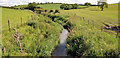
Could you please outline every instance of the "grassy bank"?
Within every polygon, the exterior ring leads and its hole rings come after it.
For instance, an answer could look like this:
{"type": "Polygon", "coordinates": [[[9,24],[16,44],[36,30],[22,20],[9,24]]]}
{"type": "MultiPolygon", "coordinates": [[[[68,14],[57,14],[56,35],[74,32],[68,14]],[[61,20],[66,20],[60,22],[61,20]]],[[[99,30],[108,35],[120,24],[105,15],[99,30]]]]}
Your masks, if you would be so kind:
{"type": "MultiPolygon", "coordinates": [[[[20,24],[20,26],[16,26],[17,34],[19,33],[21,35],[19,39],[21,41],[22,45],[22,47],[21,45],[22,49],[21,51],[20,44],[20,43],[16,41],[18,39],[14,38],[14,36],[12,35],[16,34],[16,31],[14,30],[13,29],[10,33],[9,31],[3,32],[3,38],[2,42],[4,47],[6,48],[6,52],[5,56],[23,56],[21,55],[26,56],[24,55],[28,56],[26,55],[31,56],[50,56],[52,51],[54,50],[54,47],[58,45],[60,30],[61,32],[62,28],[59,24],[52,22],[49,18],[39,15],[38,19],[36,19],[28,21],[21,26],[20,24]]],[[[3,54],[4,56],[4,53],[3,54]]]]}
{"type": "Polygon", "coordinates": [[[118,53],[118,38],[116,38],[115,32],[110,30],[105,30],[101,31],[101,26],[106,26],[102,23],[108,23],[112,25],[118,25],[118,9],[117,4],[113,4],[108,6],[110,7],[103,10],[105,11],[101,11],[99,10],[101,9],[96,6],[92,6],[88,8],[83,9],[79,9],[65,10],[60,10],[60,13],[55,15],[60,15],[69,16],[69,19],[67,20],[71,21],[72,24],[75,25],[71,31],[69,36],[67,40],[67,46],[68,54],[75,56],[113,56],[118,55],[119,51],[118,53]],[[83,18],[84,16],[84,20],[83,18]],[[108,32],[105,32],[106,31],[108,32]]]}

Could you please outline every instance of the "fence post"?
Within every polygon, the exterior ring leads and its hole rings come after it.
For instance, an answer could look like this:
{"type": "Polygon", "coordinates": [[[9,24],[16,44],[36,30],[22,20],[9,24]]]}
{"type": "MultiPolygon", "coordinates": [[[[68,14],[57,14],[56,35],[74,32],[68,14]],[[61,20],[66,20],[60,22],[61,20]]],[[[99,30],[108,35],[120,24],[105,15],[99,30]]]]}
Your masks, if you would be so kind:
{"type": "Polygon", "coordinates": [[[86,21],[84,19],[86,18],[83,17],[83,21],[86,21]]]}
{"type": "Polygon", "coordinates": [[[8,23],[9,31],[11,31],[10,20],[8,20],[8,23]]]}

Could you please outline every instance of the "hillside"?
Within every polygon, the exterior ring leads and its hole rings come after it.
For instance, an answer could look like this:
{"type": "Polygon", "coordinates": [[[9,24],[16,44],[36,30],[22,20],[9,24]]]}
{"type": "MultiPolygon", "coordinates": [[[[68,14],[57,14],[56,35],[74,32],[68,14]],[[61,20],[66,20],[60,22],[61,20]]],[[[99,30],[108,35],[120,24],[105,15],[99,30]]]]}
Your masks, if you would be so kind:
{"type": "Polygon", "coordinates": [[[21,10],[5,9],[3,7],[3,26],[4,26],[2,30],[5,30],[2,33],[2,46],[3,50],[5,48],[6,50],[2,52],[2,55],[5,56],[50,56],[52,52],[54,49],[54,47],[58,45],[59,37],[59,35],[62,29],[62,25],[61,27],[59,24],[52,22],[52,20],[47,17],[45,17],[41,15],[36,15],[34,19],[31,19],[30,17],[29,21],[27,16],[33,14],[30,12],[27,11],[29,10],[21,10]],[[11,31],[7,30],[7,21],[6,23],[7,19],[7,18],[11,18],[11,31]],[[20,17],[23,16],[23,22],[25,23],[20,24],[20,17]],[[5,15],[7,14],[8,16],[5,15]],[[5,22],[6,24],[4,24],[5,22]],[[5,12],[6,11],[8,12],[5,12]],[[12,15],[9,15],[10,14],[12,15]],[[17,24],[19,25],[16,25],[17,24]]]}
{"type": "Polygon", "coordinates": [[[2,30],[7,29],[8,29],[8,20],[10,20],[11,27],[12,26],[14,26],[21,23],[21,16],[24,24],[28,19],[28,15],[30,20],[32,14],[33,16],[33,13],[29,10],[20,10],[12,9],[2,8],[2,20],[3,18],[2,23],[2,30]]]}
{"type": "Polygon", "coordinates": [[[60,10],[60,13],[54,14],[57,15],[62,16],[66,16],[70,18],[68,20],[74,25],[71,30],[70,34],[67,40],[67,48],[68,54],[75,56],[92,56],[94,55],[99,56],[103,56],[118,55],[118,38],[116,38],[116,32],[115,32],[111,30],[107,30],[105,29],[101,30],[102,25],[103,27],[106,26],[102,23],[105,23],[109,25],[113,25],[114,27],[114,25],[118,26],[118,4],[111,4],[113,5],[109,5],[109,7],[104,9],[104,11],[100,11],[100,8],[99,8],[95,6],[91,6],[88,8],[82,9],[78,9],[64,10],[60,10]],[[83,18],[84,16],[84,20],[83,18]]]}
{"type": "MultiPolygon", "coordinates": [[[[119,54],[118,43],[118,39],[116,36],[117,32],[115,31],[117,30],[107,29],[106,25],[109,26],[118,26],[118,4],[112,4],[107,7],[109,8],[105,8],[104,11],[100,11],[100,10],[101,9],[96,6],[91,6],[87,8],[78,9],[74,9],[66,10],[60,9],[60,4],[45,4],[41,5],[37,5],[37,7],[40,7],[44,9],[48,9],[48,11],[44,12],[44,11],[39,14],[34,13],[29,10],[16,10],[12,9],[2,8],[2,31],[2,47],[7,49],[1,53],[3,53],[3,56],[51,56],[52,52],[59,46],[59,42],[62,41],[58,38],[62,38],[60,36],[62,29],[66,29],[69,33],[70,34],[62,34],[64,35],[68,35],[68,37],[65,42],[63,40],[63,43],[65,43],[65,47],[67,51],[67,55],[74,56],[79,56],[77,57],[86,56],[118,56],[119,54]],[[8,24],[7,26],[8,19],[10,20],[11,24],[11,31],[8,31],[8,24]],[[54,10],[55,10],[58,9],[60,13],[55,13],[54,10]],[[30,15],[34,15],[35,16],[33,20],[30,15]],[[23,22],[21,25],[21,16],[23,18],[23,22]],[[53,8],[53,12],[49,12],[51,8],[52,10],[53,8]],[[106,29],[104,28],[101,27],[106,27],[106,29]],[[28,21],[28,17],[29,15],[29,19],[28,21]]],[[[85,6],[78,6],[81,7],[87,7],[85,6]]]]}
{"type": "Polygon", "coordinates": [[[62,4],[45,4],[41,5],[37,5],[37,7],[40,7],[46,9],[60,9],[60,5],[62,4]]]}

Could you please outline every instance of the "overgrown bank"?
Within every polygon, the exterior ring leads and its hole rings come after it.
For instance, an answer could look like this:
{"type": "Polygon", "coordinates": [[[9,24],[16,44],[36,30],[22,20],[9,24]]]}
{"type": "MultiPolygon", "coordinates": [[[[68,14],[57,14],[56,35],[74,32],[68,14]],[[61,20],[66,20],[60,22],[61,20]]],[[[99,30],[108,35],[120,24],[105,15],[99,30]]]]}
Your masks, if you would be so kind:
{"type": "Polygon", "coordinates": [[[73,56],[117,56],[119,55],[118,44],[118,38],[115,37],[117,36],[110,34],[109,34],[98,29],[97,28],[90,25],[87,23],[87,25],[85,21],[84,23],[72,23],[77,25],[72,29],[72,31],[69,36],[67,40],[67,44],[68,54],[72,55],[73,56]]]}
{"type": "Polygon", "coordinates": [[[2,34],[3,38],[2,40],[3,48],[3,56],[50,56],[52,51],[54,50],[54,47],[58,45],[59,37],[59,35],[62,30],[62,26],[58,25],[60,24],[55,23],[50,19],[41,15],[39,15],[37,19],[26,21],[28,22],[21,24],[23,25],[16,26],[15,28],[11,28],[11,32],[7,31],[7,30],[3,32],[3,36],[2,34]],[[5,51],[4,49],[5,47],[5,51]]]}
{"type": "Polygon", "coordinates": [[[53,21],[58,23],[62,25],[69,30],[70,34],[68,37],[67,42],[67,51],[69,55],[74,56],[117,56],[119,55],[118,46],[118,38],[115,37],[117,36],[110,34],[109,34],[100,30],[95,27],[94,28],[91,24],[90,26],[89,23],[82,21],[84,22],[78,23],[77,23],[69,21],[69,16],[63,16],[63,17],[59,15],[55,15],[47,14],[49,15],[43,14],[46,16],[50,17],[52,20],[53,21]]]}

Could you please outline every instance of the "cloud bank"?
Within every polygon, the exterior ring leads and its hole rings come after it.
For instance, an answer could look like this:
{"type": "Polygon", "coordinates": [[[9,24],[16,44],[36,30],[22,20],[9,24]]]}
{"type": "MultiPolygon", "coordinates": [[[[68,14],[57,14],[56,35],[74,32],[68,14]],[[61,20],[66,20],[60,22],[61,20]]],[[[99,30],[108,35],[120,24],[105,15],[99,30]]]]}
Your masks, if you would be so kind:
{"type": "MultiPolygon", "coordinates": [[[[66,3],[75,4],[73,3],[84,4],[85,2],[89,2],[93,4],[97,4],[97,1],[99,0],[0,0],[0,6],[8,6],[21,5],[27,4],[31,2],[37,2],[41,3],[42,2],[43,3],[48,2],[61,3],[66,3]]],[[[107,0],[107,2],[108,4],[117,3],[120,1],[118,0],[107,0]]]]}

